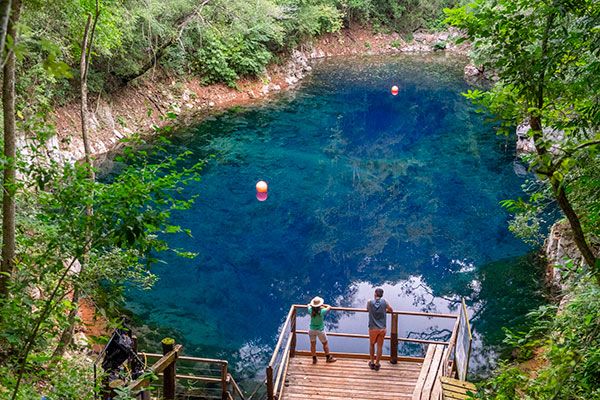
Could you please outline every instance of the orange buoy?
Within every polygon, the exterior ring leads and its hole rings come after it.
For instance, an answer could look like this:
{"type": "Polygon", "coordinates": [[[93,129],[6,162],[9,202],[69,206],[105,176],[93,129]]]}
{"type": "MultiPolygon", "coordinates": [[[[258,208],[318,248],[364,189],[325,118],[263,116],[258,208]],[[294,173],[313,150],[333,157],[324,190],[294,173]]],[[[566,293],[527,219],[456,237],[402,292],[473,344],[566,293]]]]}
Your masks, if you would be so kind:
{"type": "Polygon", "coordinates": [[[396,96],[398,94],[399,90],[398,86],[394,85],[393,87],[392,85],[391,91],[392,95],[396,96]]]}
{"type": "Polygon", "coordinates": [[[266,182],[261,180],[262,181],[257,182],[256,187],[256,191],[260,193],[266,193],[268,190],[268,186],[266,182]]]}

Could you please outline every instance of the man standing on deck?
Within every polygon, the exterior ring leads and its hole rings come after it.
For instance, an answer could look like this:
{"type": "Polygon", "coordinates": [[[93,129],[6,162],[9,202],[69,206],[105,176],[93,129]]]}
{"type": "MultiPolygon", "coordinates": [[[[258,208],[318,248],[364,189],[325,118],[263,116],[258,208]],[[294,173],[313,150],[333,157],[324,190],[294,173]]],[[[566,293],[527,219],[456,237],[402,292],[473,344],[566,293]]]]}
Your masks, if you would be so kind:
{"type": "Polygon", "coordinates": [[[393,312],[393,310],[386,300],[383,299],[383,289],[377,288],[375,291],[373,300],[369,300],[367,304],[367,308],[369,316],[369,321],[370,357],[369,367],[373,370],[379,371],[380,367],[380,360],[382,355],[384,339],[386,334],[386,312],[393,312]],[[377,344],[377,355],[375,359],[375,346],[377,344]]]}

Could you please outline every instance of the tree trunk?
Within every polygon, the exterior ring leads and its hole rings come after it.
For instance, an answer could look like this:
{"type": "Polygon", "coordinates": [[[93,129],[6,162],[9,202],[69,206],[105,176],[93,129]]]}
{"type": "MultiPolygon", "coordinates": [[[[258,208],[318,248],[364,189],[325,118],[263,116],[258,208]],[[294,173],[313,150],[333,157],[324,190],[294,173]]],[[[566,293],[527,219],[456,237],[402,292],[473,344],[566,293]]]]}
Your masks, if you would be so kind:
{"type": "MultiPolygon", "coordinates": [[[[600,268],[598,265],[598,260],[586,240],[579,218],[573,208],[565,192],[564,187],[560,181],[553,177],[556,168],[550,163],[550,165],[543,165],[543,171],[541,171],[549,180],[553,190],[553,193],[562,211],[569,222],[573,235],[573,237],[579,251],[588,265],[600,285],[600,268]]],[[[539,116],[530,116],[530,125],[537,153],[540,158],[548,152],[543,142],[543,128],[539,116]]]]}
{"type": "MultiPolygon", "coordinates": [[[[92,155],[88,132],[88,117],[89,113],[88,106],[88,97],[87,76],[89,68],[93,38],[100,11],[98,0],[96,0],[96,11],[92,21],[92,15],[89,14],[85,26],[81,49],[80,68],[80,115],[86,167],[90,181],[95,181],[95,174],[92,161],[92,155]]],[[[69,313],[67,326],[62,332],[58,343],[52,356],[53,362],[57,362],[59,358],[63,355],[66,348],[72,340],[75,322],[78,310],[78,303],[81,295],[79,287],[75,286],[73,290],[73,296],[71,300],[73,307],[69,313]]],[[[81,271],[86,266],[89,258],[90,229],[86,226],[85,239],[85,246],[82,253],[81,266],[81,271]]],[[[90,224],[89,220],[93,215],[93,205],[86,205],[86,215],[90,224]]]]}
{"type": "Polygon", "coordinates": [[[71,343],[73,337],[75,321],[77,316],[78,310],[78,303],[80,296],[80,292],[78,287],[75,287],[71,301],[73,305],[73,307],[69,313],[68,318],[68,325],[63,331],[60,338],[58,343],[52,355],[52,362],[55,363],[61,358],[65,351],[67,346],[71,343]]]}
{"type": "Polygon", "coordinates": [[[92,16],[88,15],[83,38],[81,50],[80,73],[80,93],[81,97],[80,106],[80,117],[81,121],[82,137],[84,145],[85,161],[89,170],[90,179],[94,180],[94,175],[91,157],[91,147],[89,142],[88,127],[88,93],[87,80],[88,58],[88,41],[91,23],[92,23],[92,16]]]}
{"type": "Polygon", "coordinates": [[[5,43],[7,34],[9,17],[11,13],[12,4],[12,0],[2,0],[0,3],[0,65],[4,64],[4,57],[5,43]]]}
{"type": "MultiPolygon", "coordinates": [[[[8,55],[3,71],[3,82],[2,95],[4,122],[4,156],[7,162],[4,168],[3,181],[2,216],[2,249],[1,253],[2,259],[0,266],[0,298],[5,298],[8,294],[8,284],[13,271],[16,247],[15,240],[15,216],[16,208],[15,204],[16,182],[16,131],[15,108],[15,78],[16,60],[15,55],[12,50],[8,55]]],[[[20,16],[21,6],[20,0],[15,0],[12,14],[8,21],[7,34],[15,39],[17,31],[16,27],[20,16]]]]}
{"type": "Polygon", "coordinates": [[[599,262],[587,242],[579,219],[566,195],[563,185],[554,179],[550,178],[554,194],[561,209],[569,221],[573,235],[574,240],[581,254],[590,268],[598,283],[600,283],[600,272],[597,263],[599,262]]]}

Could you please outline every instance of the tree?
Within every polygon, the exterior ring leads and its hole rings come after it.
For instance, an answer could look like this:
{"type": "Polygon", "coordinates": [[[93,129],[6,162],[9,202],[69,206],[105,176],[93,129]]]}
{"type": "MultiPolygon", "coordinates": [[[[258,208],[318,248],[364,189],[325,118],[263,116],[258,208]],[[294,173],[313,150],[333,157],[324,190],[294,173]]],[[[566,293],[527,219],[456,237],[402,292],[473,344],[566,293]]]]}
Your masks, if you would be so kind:
{"type": "Polygon", "coordinates": [[[22,171],[29,179],[27,202],[28,215],[23,223],[24,232],[19,237],[20,244],[28,250],[17,267],[17,277],[11,281],[13,296],[1,305],[0,314],[4,317],[0,325],[0,340],[9,339],[7,348],[1,349],[7,360],[0,358],[0,366],[7,365],[12,375],[8,380],[13,399],[17,398],[21,384],[29,371],[43,371],[48,369],[48,348],[54,344],[57,328],[68,329],[73,323],[64,316],[74,305],[67,299],[72,291],[89,295],[102,293],[106,296],[118,298],[124,287],[126,281],[147,287],[152,283],[153,277],[148,268],[156,259],[157,252],[172,250],[184,256],[192,256],[171,248],[157,235],[180,232],[182,228],[169,224],[170,212],[188,208],[195,200],[178,198],[183,186],[198,179],[202,162],[191,163],[185,158],[189,153],[172,156],[168,149],[157,144],[151,152],[136,152],[126,147],[124,160],[129,164],[110,184],[90,181],[87,165],[50,165],[43,169],[32,166],[22,171]],[[85,268],[75,271],[77,260],[82,260],[87,253],[85,268]],[[38,288],[45,295],[38,298],[32,298],[31,291],[38,288]],[[95,212],[89,216],[86,211],[91,203],[95,212]],[[50,175],[48,186],[38,186],[50,175]]]}
{"type": "MultiPolygon", "coordinates": [[[[12,0],[2,0],[0,3],[0,53],[4,53],[5,46],[5,42],[7,34],[9,17],[10,17],[12,6],[12,0]]],[[[0,56],[0,64],[4,64],[4,55],[2,54],[0,56]]]]}
{"type": "MultiPolygon", "coordinates": [[[[85,162],[85,166],[88,172],[88,180],[93,184],[96,178],[93,164],[91,147],[89,139],[89,133],[88,86],[87,81],[91,58],[94,35],[100,14],[100,7],[99,0],[96,0],[94,14],[88,13],[86,24],[84,30],[81,48],[80,65],[80,113],[82,137],[84,146],[85,162]]],[[[80,287],[75,287],[71,298],[72,308],[69,313],[68,322],[67,326],[63,331],[53,355],[54,360],[58,360],[63,355],[67,345],[71,342],[77,314],[80,297],[80,287]]],[[[84,248],[80,262],[81,266],[80,273],[87,264],[89,260],[89,248],[84,248]]],[[[86,205],[86,214],[90,221],[93,214],[93,206],[91,202],[86,205]]],[[[84,240],[87,243],[91,243],[91,227],[88,226],[85,233],[84,240]]],[[[93,196],[93,186],[92,184],[92,194],[93,196]]]]}
{"type": "MultiPolygon", "coordinates": [[[[9,50],[3,72],[2,100],[4,121],[4,156],[7,164],[4,166],[3,183],[2,212],[2,258],[0,270],[0,299],[7,296],[8,282],[13,271],[15,254],[15,195],[17,186],[16,175],[16,130],[15,95],[16,56],[14,50],[9,50]]],[[[21,0],[15,0],[13,6],[7,26],[7,34],[15,44],[17,36],[17,28],[21,11],[21,0]]]]}
{"type": "Polygon", "coordinates": [[[576,210],[569,196],[571,179],[578,174],[572,172],[581,167],[578,162],[582,153],[597,154],[600,141],[600,112],[596,96],[600,89],[599,68],[595,60],[598,55],[600,8],[599,0],[480,0],[464,7],[446,11],[450,23],[465,30],[472,41],[476,61],[494,70],[500,80],[487,92],[477,90],[469,92],[467,96],[484,105],[503,120],[505,129],[527,120],[530,126],[529,135],[534,140],[536,151],[530,158],[531,167],[550,188],[554,198],[570,224],[578,249],[600,284],[600,263],[593,251],[580,222],[586,210],[576,210]]]}

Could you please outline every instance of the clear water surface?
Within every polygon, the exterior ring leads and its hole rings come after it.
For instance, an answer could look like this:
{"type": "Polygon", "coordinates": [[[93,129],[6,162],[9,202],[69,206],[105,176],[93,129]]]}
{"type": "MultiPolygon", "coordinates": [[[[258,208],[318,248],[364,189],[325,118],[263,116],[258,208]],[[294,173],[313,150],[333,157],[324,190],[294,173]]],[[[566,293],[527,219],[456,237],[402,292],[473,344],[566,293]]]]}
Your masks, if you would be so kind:
{"type": "MultiPolygon", "coordinates": [[[[334,305],[363,307],[376,286],[382,286],[390,303],[397,309],[454,312],[461,297],[466,298],[475,334],[472,371],[491,363],[496,356],[495,347],[502,339],[501,327],[518,323],[525,312],[541,302],[536,277],[538,271],[527,256],[531,250],[507,230],[508,216],[498,201],[518,196],[525,178],[515,160],[513,138],[496,137],[493,128],[460,93],[468,88],[462,77],[463,60],[441,55],[395,57],[343,58],[321,62],[300,88],[259,106],[231,109],[175,136],[175,145],[192,151],[196,160],[215,155],[204,170],[202,180],[185,195],[200,195],[193,209],[174,214],[175,223],[192,229],[193,236],[168,236],[173,246],[200,253],[195,260],[164,256],[165,265],[155,267],[160,280],[151,292],[131,291],[128,306],[147,329],[148,346],[155,345],[163,334],[172,334],[185,345],[187,354],[226,358],[249,377],[265,365],[291,303],[305,303],[318,294],[334,305]],[[269,182],[269,199],[263,203],[256,200],[254,186],[260,178],[269,182]],[[398,97],[390,94],[392,84],[400,86],[398,97]]],[[[450,326],[445,322],[400,318],[400,335],[416,337],[448,337],[450,326]]],[[[364,315],[330,315],[327,329],[360,333],[367,331],[364,315]]],[[[367,352],[367,344],[362,340],[331,338],[333,350],[367,352]]],[[[300,318],[300,329],[309,322],[306,317],[300,318]]]]}

